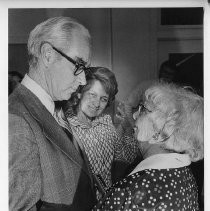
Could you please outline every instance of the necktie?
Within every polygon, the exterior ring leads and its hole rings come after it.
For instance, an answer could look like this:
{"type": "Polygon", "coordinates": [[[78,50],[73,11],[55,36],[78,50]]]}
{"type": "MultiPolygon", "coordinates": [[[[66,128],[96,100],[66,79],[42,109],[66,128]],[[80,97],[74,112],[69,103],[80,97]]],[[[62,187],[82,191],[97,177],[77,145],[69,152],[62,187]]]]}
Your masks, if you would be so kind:
{"type": "Polygon", "coordinates": [[[56,120],[58,123],[62,128],[67,135],[70,140],[71,141],[72,141],[75,147],[80,154],[81,154],[82,158],[84,158],[83,156],[83,152],[82,154],[80,146],[77,141],[74,137],[73,137],[71,128],[70,127],[67,121],[62,109],[58,110],[56,110],[53,115],[56,120]]]}
{"type": "Polygon", "coordinates": [[[62,128],[66,128],[68,131],[69,128],[68,123],[66,119],[62,109],[58,110],[55,110],[54,114],[53,115],[53,116],[58,123],[62,128]]]}

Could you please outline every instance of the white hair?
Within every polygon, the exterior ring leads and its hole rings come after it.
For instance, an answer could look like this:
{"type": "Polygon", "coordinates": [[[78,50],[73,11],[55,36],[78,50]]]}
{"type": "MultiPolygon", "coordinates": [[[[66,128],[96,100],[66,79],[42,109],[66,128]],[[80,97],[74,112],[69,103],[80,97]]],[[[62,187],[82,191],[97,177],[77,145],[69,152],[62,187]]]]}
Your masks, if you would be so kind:
{"type": "MultiPolygon", "coordinates": [[[[148,104],[152,104],[155,108],[165,114],[165,117],[170,117],[173,127],[173,135],[174,139],[165,140],[162,145],[165,149],[169,149],[177,152],[184,153],[188,153],[190,156],[192,161],[196,161],[202,159],[204,155],[204,109],[203,98],[189,90],[183,88],[171,83],[158,83],[146,90],[145,95],[145,100],[148,104]],[[168,141],[170,140],[173,140],[173,143],[168,141]]],[[[158,129],[158,120],[162,117],[160,116],[162,115],[156,116],[156,119],[153,119],[158,129]]],[[[166,126],[163,130],[166,136],[170,136],[166,126]]]]}
{"type": "Polygon", "coordinates": [[[71,46],[71,42],[72,38],[75,34],[77,32],[81,33],[86,41],[88,46],[90,47],[90,36],[89,32],[85,27],[75,20],[69,17],[53,17],[37,25],[31,32],[29,36],[28,43],[29,65],[34,68],[36,67],[39,59],[41,47],[44,42],[49,42],[54,45],[60,49],[67,49],[71,46]]]}

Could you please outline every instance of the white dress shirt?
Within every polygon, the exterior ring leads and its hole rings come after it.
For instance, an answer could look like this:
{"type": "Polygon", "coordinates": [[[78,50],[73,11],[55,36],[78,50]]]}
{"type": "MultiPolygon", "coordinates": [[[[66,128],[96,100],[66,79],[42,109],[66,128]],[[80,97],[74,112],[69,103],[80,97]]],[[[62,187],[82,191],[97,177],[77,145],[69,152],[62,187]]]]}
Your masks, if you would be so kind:
{"type": "Polygon", "coordinates": [[[21,82],[21,84],[25,86],[27,88],[35,95],[36,95],[41,102],[52,115],[53,117],[54,115],[55,106],[54,102],[49,94],[38,84],[26,74],[21,82]]]}

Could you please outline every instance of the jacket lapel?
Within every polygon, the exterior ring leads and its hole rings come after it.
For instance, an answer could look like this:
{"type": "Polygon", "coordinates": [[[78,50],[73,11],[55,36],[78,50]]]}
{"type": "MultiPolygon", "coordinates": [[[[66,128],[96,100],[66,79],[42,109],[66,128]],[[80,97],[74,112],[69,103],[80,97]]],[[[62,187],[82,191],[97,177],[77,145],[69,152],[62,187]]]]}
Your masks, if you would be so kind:
{"type": "Polygon", "coordinates": [[[67,135],[61,127],[50,113],[40,101],[32,92],[22,85],[20,85],[18,89],[20,97],[30,113],[33,117],[39,124],[42,128],[45,136],[49,140],[54,144],[56,145],[56,147],[69,157],[72,161],[78,165],[89,175],[88,169],[87,168],[81,156],[74,146],[73,142],[69,139],[67,135]]]}

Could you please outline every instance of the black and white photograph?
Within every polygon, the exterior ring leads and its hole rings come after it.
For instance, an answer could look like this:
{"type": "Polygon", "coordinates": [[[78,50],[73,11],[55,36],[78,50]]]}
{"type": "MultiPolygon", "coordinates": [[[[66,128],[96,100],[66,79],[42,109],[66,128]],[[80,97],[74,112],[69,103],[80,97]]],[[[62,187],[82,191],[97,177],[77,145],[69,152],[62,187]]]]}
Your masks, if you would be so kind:
{"type": "Polygon", "coordinates": [[[6,111],[2,108],[2,130],[8,133],[2,136],[2,144],[7,152],[0,160],[6,167],[4,177],[6,189],[3,194],[9,196],[3,201],[8,211],[96,211],[133,210],[140,211],[163,210],[170,211],[174,210],[199,211],[207,210],[209,203],[206,198],[209,192],[207,171],[208,153],[208,117],[208,83],[210,66],[208,60],[209,52],[209,2],[204,0],[191,0],[178,3],[162,1],[142,1],[142,4],[135,1],[112,1],[105,3],[82,1],[72,3],[51,1],[32,3],[2,3],[2,26],[6,35],[1,40],[6,49],[1,52],[4,78],[1,84],[6,86],[2,99],[5,103],[6,111]]]}

